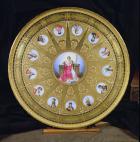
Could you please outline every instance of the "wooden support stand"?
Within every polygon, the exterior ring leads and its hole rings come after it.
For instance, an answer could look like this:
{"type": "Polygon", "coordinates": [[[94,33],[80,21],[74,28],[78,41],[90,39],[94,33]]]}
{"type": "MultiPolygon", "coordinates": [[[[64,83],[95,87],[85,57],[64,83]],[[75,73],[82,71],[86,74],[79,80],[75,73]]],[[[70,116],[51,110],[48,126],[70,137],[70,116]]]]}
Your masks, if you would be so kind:
{"type": "Polygon", "coordinates": [[[88,127],[84,128],[74,129],[64,129],[50,128],[52,127],[44,129],[43,130],[43,134],[59,134],[70,133],[68,134],[73,133],[89,133],[90,132],[97,133],[101,132],[102,127],[109,125],[107,122],[100,122],[98,123],[93,126],[88,127]]]}

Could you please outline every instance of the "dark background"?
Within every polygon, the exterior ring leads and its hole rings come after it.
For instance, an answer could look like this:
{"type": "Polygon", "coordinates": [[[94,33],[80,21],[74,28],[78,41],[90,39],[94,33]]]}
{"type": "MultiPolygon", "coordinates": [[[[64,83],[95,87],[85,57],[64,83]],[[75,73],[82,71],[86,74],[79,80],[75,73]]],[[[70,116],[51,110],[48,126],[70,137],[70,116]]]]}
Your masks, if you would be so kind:
{"type": "Polygon", "coordinates": [[[103,16],[107,19],[115,26],[122,36],[127,46],[129,52],[131,64],[131,70],[130,81],[125,96],[121,102],[115,110],[107,117],[103,120],[110,122],[113,125],[130,130],[134,134],[138,136],[139,121],[138,118],[138,105],[129,101],[130,85],[133,75],[135,70],[139,70],[138,58],[139,54],[139,0],[79,0],[1,0],[0,7],[0,134],[8,134],[20,132],[34,129],[48,127],[34,119],[27,114],[20,106],[16,100],[9,84],[8,77],[8,57],[12,43],[14,39],[22,27],[35,16],[46,10],[58,7],[66,6],[65,7],[69,6],[80,7],[88,9],[98,13],[103,16]]]}

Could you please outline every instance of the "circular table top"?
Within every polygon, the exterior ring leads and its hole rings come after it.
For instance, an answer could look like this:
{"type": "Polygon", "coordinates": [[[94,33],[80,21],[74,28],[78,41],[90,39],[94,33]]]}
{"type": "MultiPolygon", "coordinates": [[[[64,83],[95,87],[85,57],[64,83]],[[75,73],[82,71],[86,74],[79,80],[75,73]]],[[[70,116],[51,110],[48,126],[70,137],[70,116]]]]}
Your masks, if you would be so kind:
{"type": "Polygon", "coordinates": [[[9,80],[15,96],[24,109],[36,119],[48,125],[61,128],[75,128],[87,126],[93,124],[107,116],[117,105],[123,96],[127,86],[130,72],[128,52],[125,44],[119,33],[117,31],[108,21],[96,13],[80,8],[58,8],[47,11],[39,15],[29,22],[18,34],[12,46],[9,57],[9,80]]]}

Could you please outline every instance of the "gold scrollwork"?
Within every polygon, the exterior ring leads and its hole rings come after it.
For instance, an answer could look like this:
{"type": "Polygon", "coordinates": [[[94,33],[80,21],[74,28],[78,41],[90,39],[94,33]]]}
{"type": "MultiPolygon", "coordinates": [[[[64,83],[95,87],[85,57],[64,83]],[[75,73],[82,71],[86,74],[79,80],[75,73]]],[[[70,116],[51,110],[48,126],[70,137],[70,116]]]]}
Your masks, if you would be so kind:
{"type": "Polygon", "coordinates": [[[69,88],[68,86],[67,93],[68,96],[73,96],[75,92],[74,91],[74,90],[72,86],[70,86],[69,88]]]}
{"type": "Polygon", "coordinates": [[[74,39],[72,40],[71,41],[71,48],[74,49],[76,48],[78,44],[78,40],[74,39]]]}

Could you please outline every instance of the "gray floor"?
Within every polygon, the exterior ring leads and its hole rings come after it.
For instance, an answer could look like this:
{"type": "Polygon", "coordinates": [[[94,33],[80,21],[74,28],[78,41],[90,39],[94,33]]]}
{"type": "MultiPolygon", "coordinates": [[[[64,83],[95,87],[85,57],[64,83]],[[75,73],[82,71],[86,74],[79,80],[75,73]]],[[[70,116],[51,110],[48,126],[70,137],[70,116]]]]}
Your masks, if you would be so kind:
{"type": "Polygon", "coordinates": [[[138,140],[137,140],[129,134],[122,130],[118,128],[110,126],[106,126],[106,127],[101,128],[101,132],[97,133],[90,132],[88,133],[83,133],[65,134],[44,134],[43,135],[42,130],[37,130],[23,133],[17,134],[12,135],[3,137],[0,138],[0,142],[138,142],[138,140]]]}

